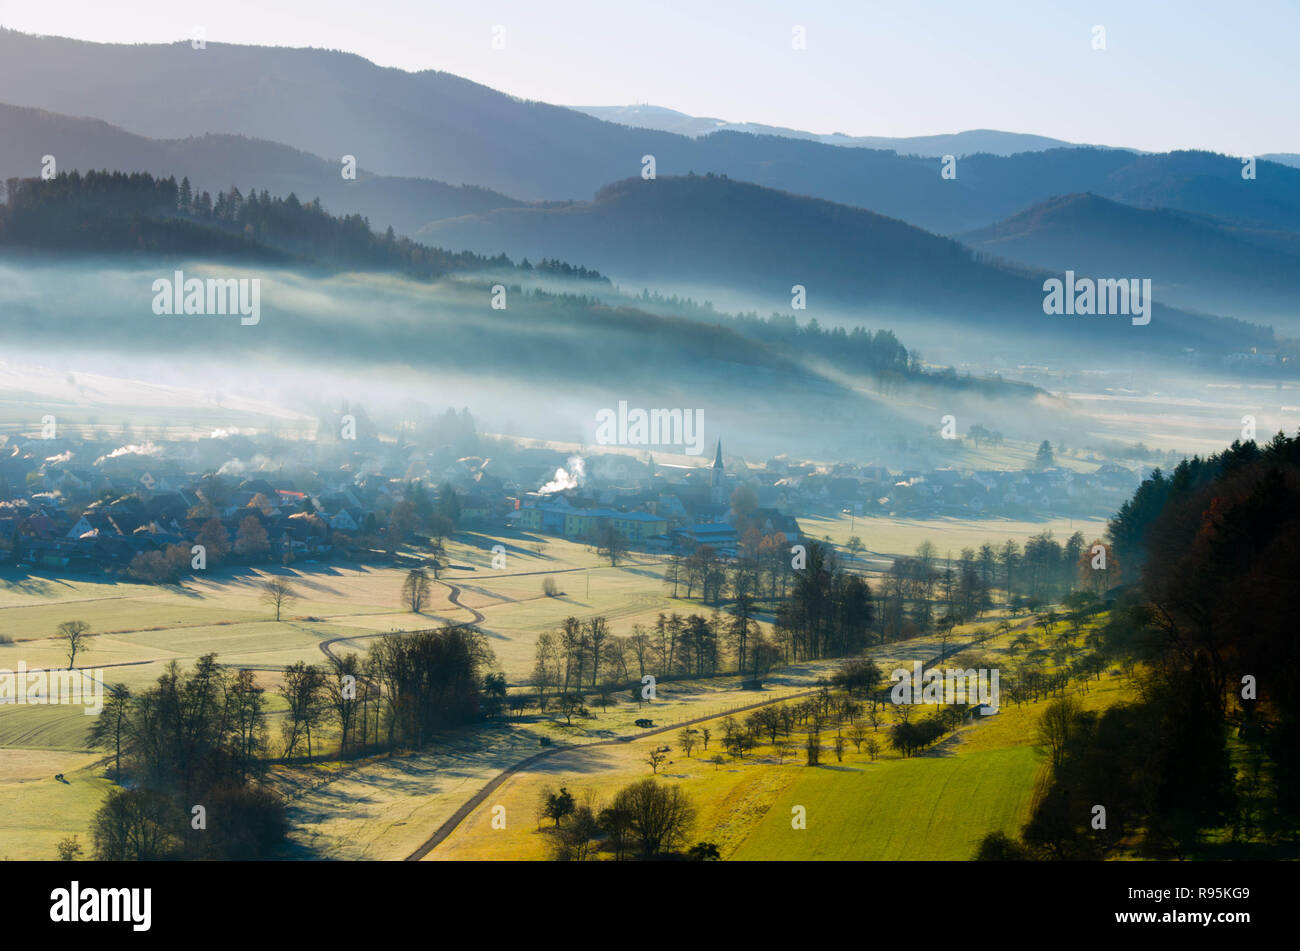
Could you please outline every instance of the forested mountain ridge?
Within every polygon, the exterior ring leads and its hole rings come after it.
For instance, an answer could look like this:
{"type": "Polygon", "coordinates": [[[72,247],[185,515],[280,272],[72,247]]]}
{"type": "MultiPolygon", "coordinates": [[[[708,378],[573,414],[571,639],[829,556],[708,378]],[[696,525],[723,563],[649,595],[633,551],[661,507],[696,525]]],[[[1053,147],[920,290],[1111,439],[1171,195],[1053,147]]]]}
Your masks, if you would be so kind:
{"type": "Polygon", "coordinates": [[[342,158],[331,161],[272,141],[235,134],[207,133],[184,138],[160,139],[136,135],[96,119],[79,118],[0,103],[0,177],[29,177],[42,170],[38,163],[47,154],[55,160],[55,170],[92,169],[150,172],[155,178],[188,177],[197,191],[219,192],[236,184],[253,182],[275,195],[299,194],[320,197],[324,205],[339,214],[361,214],[381,231],[391,225],[400,234],[409,235],[432,220],[522,205],[517,199],[473,185],[456,186],[425,178],[400,178],[377,175],[368,169],[362,156],[355,169],[355,177],[345,177],[342,158]]]}
{"type": "MultiPolygon", "coordinates": [[[[250,257],[272,263],[291,261],[331,268],[393,270],[421,279],[491,268],[514,269],[510,259],[432,248],[395,235],[392,229],[377,236],[362,215],[331,216],[317,198],[303,203],[292,193],[282,198],[251,187],[245,195],[237,186],[216,195],[192,190],[188,179],[156,179],[148,173],[90,172],[61,173],[51,180],[30,179],[9,181],[10,201],[0,208],[0,245],[55,251],[134,252],[250,257]]],[[[606,280],[591,270],[546,259],[536,267],[545,273],[596,281],[606,280]]]]}
{"type": "Polygon", "coordinates": [[[1300,232],[1300,170],[1260,159],[1255,180],[1243,181],[1240,157],[1198,152],[1143,154],[1104,148],[1060,148],[1009,155],[973,154],[958,160],[955,178],[942,178],[940,158],[899,155],[892,150],[849,148],[780,136],[723,131],[698,138],[607,122],[571,109],[514,97],[446,72],[389,70],[345,52],[209,43],[200,51],[188,43],[123,45],[102,44],[2,30],[0,34],[0,87],[7,102],[69,115],[91,115],[139,135],[174,139],[220,132],[278,142],[332,163],[349,154],[373,173],[476,185],[526,201],[588,198],[606,184],[640,173],[643,156],[653,155],[659,176],[713,173],[878,212],[942,234],[984,227],[1055,195],[1089,192],[1143,207],[1168,207],[1254,227],[1300,232]]]}
{"type": "MultiPolygon", "coordinates": [[[[509,209],[434,223],[419,233],[434,243],[465,248],[481,254],[535,255],[542,252],[585,263],[612,277],[645,286],[738,289],[769,307],[788,306],[796,285],[805,288],[809,306],[829,306],[839,314],[862,314],[901,330],[913,319],[939,320],[966,332],[1014,333],[1023,339],[1074,340],[1100,348],[1129,347],[1136,332],[1151,351],[1173,353],[1189,347],[1216,353],[1274,344],[1272,330],[1240,321],[1165,308],[1157,286],[1150,325],[1135,329],[1126,318],[1045,315],[1043,279],[1062,274],[1014,266],[897,219],[867,211],[713,175],[621,180],[600,190],[593,201],[509,209]]],[[[1131,272],[1093,275],[1127,279],[1145,275],[1131,272]]]]}
{"type": "Polygon", "coordinates": [[[1117,274],[1124,268],[1150,277],[1168,304],[1286,326],[1284,319],[1291,316],[1300,327],[1300,240],[1284,242],[1277,233],[1231,226],[1216,218],[1163,208],[1138,208],[1092,194],[1057,196],[996,224],[955,237],[974,249],[1035,267],[1083,272],[1117,274]]]}

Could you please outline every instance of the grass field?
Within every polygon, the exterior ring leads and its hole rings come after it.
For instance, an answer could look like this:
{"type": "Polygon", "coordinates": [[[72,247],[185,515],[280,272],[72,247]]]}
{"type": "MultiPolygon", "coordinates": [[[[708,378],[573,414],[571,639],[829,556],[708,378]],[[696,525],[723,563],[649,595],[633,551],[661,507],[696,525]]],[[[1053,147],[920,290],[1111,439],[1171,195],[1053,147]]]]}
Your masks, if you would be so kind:
{"type": "MultiPolygon", "coordinates": [[[[68,662],[64,645],[53,634],[63,620],[86,620],[97,634],[77,657],[78,667],[103,669],[105,681],[146,689],[172,659],[188,667],[200,655],[215,652],[222,664],[254,667],[267,693],[268,710],[273,716],[285,706],[274,690],[280,667],[298,661],[323,662],[322,640],[345,637],[335,651],[364,651],[375,635],[474,619],[476,610],[486,616],[482,626],[508,675],[518,679],[532,668],[535,637],[569,615],[607,614],[619,632],[677,606],[664,595],[658,564],[610,567],[585,546],[557,539],[493,538],[467,533],[449,545],[449,567],[422,616],[410,614],[401,601],[402,569],[315,564],[261,571],[217,571],[173,588],[0,569],[0,632],[13,643],[0,643],[0,669],[62,667],[68,662]],[[260,585],[271,574],[287,577],[300,595],[276,622],[272,608],[261,601],[260,585]],[[491,547],[499,541],[507,546],[506,567],[493,568],[491,547]],[[542,596],[542,580],[553,575],[563,594],[555,599],[542,596]],[[460,589],[461,607],[451,602],[452,584],[460,589]]],[[[298,828],[308,830],[297,842],[325,856],[401,858],[464,800],[461,791],[535,749],[540,731],[567,742],[587,742],[606,730],[631,730],[635,706],[623,701],[596,731],[584,723],[567,730],[547,718],[533,729],[510,729],[489,738],[448,738],[436,752],[366,765],[364,769],[281,771],[298,828]]],[[[12,858],[52,858],[54,842],[73,831],[86,836],[87,822],[110,785],[88,766],[102,757],[86,751],[86,733],[92,721],[79,706],[0,706],[0,842],[17,843],[6,851],[12,858]],[[52,779],[62,771],[70,786],[52,779]]],[[[668,686],[663,710],[686,702],[668,686]]]]}
{"type": "Polygon", "coordinates": [[[1105,519],[1066,519],[1020,520],[1001,518],[974,519],[938,518],[917,520],[882,516],[844,517],[805,517],[798,520],[806,535],[817,540],[830,539],[833,544],[842,548],[854,534],[861,539],[867,550],[864,556],[869,562],[873,555],[888,558],[914,554],[921,542],[930,541],[936,546],[938,558],[957,558],[963,548],[977,549],[985,542],[998,546],[1012,539],[1022,546],[1027,539],[1049,530],[1056,540],[1063,543],[1075,531],[1081,532],[1090,541],[1105,534],[1105,519]]]}
{"type": "MultiPolygon", "coordinates": [[[[724,859],[968,860],[984,834],[997,830],[1016,833],[1027,818],[1035,780],[1042,763],[1033,747],[1033,729],[1049,699],[1016,707],[1004,705],[1001,713],[969,723],[930,752],[906,759],[886,750],[876,761],[849,745],[841,763],[834,760],[825,734],[821,767],[805,767],[802,752],[781,764],[771,747],[761,747],[746,759],[714,764],[723,716],[702,724],[713,732],[713,746],[688,758],[681,754],[675,729],[643,740],[562,751],[513,776],[492,793],[426,860],[485,859],[547,859],[548,838],[536,819],[542,793],[565,785],[578,801],[608,802],[619,788],[652,774],[646,758],[652,748],[669,744],[671,761],[658,772],[662,782],[682,784],[699,812],[691,839],[716,842],[724,859]],[[806,808],[807,828],[791,828],[791,809],[797,804],[806,808]],[[493,827],[493,807],[505,807],[506,828],[493,827]]],[[[934,639],[922,638],[872,652],[885,670],[936,654],[934,639]]],[[[1073,690],[1085,708],[1099,709],[1125,696],[1121,680],[1107,677],[1073,690]]],[[[995,657],[1004,656],[1010,633],[979,648],[995,657]]]]}
{"type": "Polygon", "coordinates": [[[1014,835],[1028,816],[1029,803],[1039,763],[1032,747],[1017,746],[974,753],[945,753],[851,767],[826,765],[811,769],[796,767],[800,778],[781,794],[732,857],[738,860],[778,858],[784,860],[965,860],[971,858],[982,836],[997,829],[1014,835]],[[801,805],[806,811],[806,829],[792,829],[792,808],[801,805]]]}
{"type": "Polygon", "coordinates": [[[75,833],[86,852],[90,852],[89,828],[92,816],[112,784],[90,767],[98,756],[88,754],[37,750],[0,749],[0,858],[8,860],[51,860],[57,857],[55,847],[59,841],[75,833]],[[65,783],[52,778],[59,773],[64,773],[65,783]]]}
{"type": "MultiPolygon", "coordinates": [[[[830,766],[800,770],[800,779],[785,791],[731,857],[740,860],[780,858],[784,860],[970,860],[983,836],[997,830],[1014,836],[1028,819],[1035,779],[1044,764],[1033,747],[1033,728],[1048,700],[1019,707],[1005,707],[999,715],[969,726],[928,754],[906,759],[885,759],[848,768],[830,766]],[[806,809],[806,829],[792,829],[791,809],[798,804],[806,809]]],[[[1088,709],[1100,709],[1123,696],[1118,681],[1104,680],[1076,697],[1088,709]]]]}
{"type": "MultiPolygon", "coordinates": [[[[447,568],[422,616],[406,611],[401,599],[402,568],[307,564],[257,571],[220,571],[170,587],[0,571],[0,631],[14,642],[0,645],[0,668],[64,666],[67,654],[53,632],[64,620],[85,619],[97,634],[76,661],[136,690],[152,684],[171,660],[188,667],[201,654],[216,653],[222,664],[255,668],[273,719],[285,706],[274,690],[284,664],[323,661],[322,642],[336,639],[334,651],[363,651],[379,634],[477,618],[509,680],[518,683],[531,671],[536,637],[568,616],[605,615],[618,635],[664,611],[708,611],[697,603],[671,599],[657,559],[638,556],[612,568],[583,544],[517,535],[501,539],[466,532],[449,545],[447,568]],[[286,577],[299,593],[278,622],[259,587],[272,574],[286,577]],[[506,565],[493,566],[492,546],[500,542],[507,548],[506,565]],[[554,577],[561,595],[543,597],[542,582],[554,577]]],[[[777,670],[761,694],[741,690],[738,676],[660,684],[657,702],[644,709],[625,694],[604,710],[587,698],[595,716],[567,725],[548,713],[444,738],[428,752],[361,763],[276,768],[275,783],[289,795],[294,841],[302,856],[399,859],[416,848],[475,791],[504,768],[538,750],[541,736],[568,748],[496,790],[510,818],[506,830],[490,829],[488,809],[478,809],[429,858],[543,858],[547,839],[536,832],[535,803],[542,787],[569,782],[576,794],[603,798],[650,771],[644,760],[651,746],[676,745],[676,731],[625,743],[590,745],[640,734],[632,721],[648,715],[660,726],[710,716],[715,734],[730,708],[810,691],[835,666],[828,662],[777,670]]],[[[863,762],[865,754],[850,753],[840,768],[777,765],[770,751],[725,766],[673,753],[663,781],[687,784],[699,810],[698,837],[718,841],[727,857],[764,854],[788,827],[791,795],[816,815],[801,841],[820,854],[844,849],[892,855],[888,841],[834,832],[847,846],[819,841],[829,819],[866,797],[879,817],[907,814],[907,797],[936,795],[931,811],[943,824],[961,790],[980,789],[981,810],[968,819],[972,830],[1014,824],[1024,807],[1026,729],[1015,711],[963,731],[957,755],[863,762]]],[[[84,742],[91,719],[72,706],[0,706],[0,841],[12,842],[10,857],[51,858],[54,842],[73,831],[87,839],[87,822],[109,786],[84,742]]],[[[942,551],[1010,538],[1022,540],[1048,527],[1063,539],[1071,527],[1067,522],[849,520],[803,519],[809,533],[841,543],[858,533],[875,553],[906,554],[928,538],[942,551]]],[[[877,650],[882,667],[935,656],[939,642],[923,637],[877,650]]],[[[954,856],[966,847],[964,839],[951,845],[954,856]]]]}

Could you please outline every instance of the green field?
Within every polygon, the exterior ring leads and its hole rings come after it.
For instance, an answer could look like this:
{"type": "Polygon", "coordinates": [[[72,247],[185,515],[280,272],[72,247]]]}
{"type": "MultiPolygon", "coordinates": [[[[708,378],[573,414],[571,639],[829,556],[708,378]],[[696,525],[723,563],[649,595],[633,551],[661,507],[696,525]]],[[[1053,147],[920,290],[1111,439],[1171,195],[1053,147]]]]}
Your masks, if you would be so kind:
{"type": "Polygon", "coordinates": [[[939,558],[957,558],[963,548],[977,549],[985,542],[998,546],[1012,539],[1022,546],[1029,538],[1049,530],[1056,540],[1063,543],[1075,531],[1081,532],[1087,540],[1102,537],[1106,528],[1106,519],[1057,518],[1036,520],[1021,520],[1004,518],[964,519],[944,517],[918,520],[884,516],[851,517],[843,515],[831,518],[817,517],[799,518],[800,526],[808,537],[818,540],[828,539],[842,548],[854,534],[861,539],[867,550],[866,559],[871,560],[872,554],[889,558],[913,554],[923,541],[934,543],[939,558]]]}
{"type": "MultiPolygon", "coordinates": [[[[1018,706],[1005,705],[997,716],[977,720],[927,754],[910,758],[883,757],[874,763],[854,762],[848,771],[838,765],[802,770],[799,780],[775,802],[731,857],[738,860],[770,859],[895,860],[969,860],[985,834],[998,830],[1014,836],[1028,818],[1036,777],[1044,765],[1033,746],[1034,727],[1050,699],[1018,706]],[[804,831],[791,828],[791,808],[805,806],[807,821],[804,831]]],[[[1071,692],[1085,709],[1100,710],[1123,699],[1126,687],[1119,678],[1108,677],[1071,692]]]]}
{"type": "Polygon", "coordinates": [[[780,795],[732,857],[736,860],[970,860],[982,836],[997,829],[1014,835],[1027,818],[1035,776],[1041,765],[1032,748],[1023,746],[980,752],[942,753],[848,767],[832,765],[800,770],[799,779],[780,795]],[[798,804],[806,809],[806,829],[792,829],[792,808],[798,804]]]}
{"type": "Polygon", "coordinates": [[[69,835],[76,834],[86,853],[91,851],[89,829],[92,816],[113,784],[91,766],[98,757],[82,753],[0,749],[0,858],[8,860],[51,860],[56,858],[55,844],[69,835]],[[53,778],[59,773],[64,775],[65,782],[53,778]]]}

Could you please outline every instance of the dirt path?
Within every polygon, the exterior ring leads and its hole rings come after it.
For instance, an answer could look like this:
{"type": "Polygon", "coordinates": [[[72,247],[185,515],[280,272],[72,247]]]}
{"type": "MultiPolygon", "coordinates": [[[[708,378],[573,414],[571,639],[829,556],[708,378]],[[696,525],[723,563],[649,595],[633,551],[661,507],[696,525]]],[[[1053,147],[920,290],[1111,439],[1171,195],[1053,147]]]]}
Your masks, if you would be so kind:
{"type": "Polygon", "coordinates": [[[470,612],[474,617],[473,624],[480,624],[486,619],[484,614],[476,609],[463,604],[459,600],[462,589],[458,586],[446,581],[441,582],[449,588],[449,602],[453,605],[457,607],[470,612]]]}
{"type": "MultiPolygon", "coordinates": [[[[383,632],[360,632],[356,634],[339,636],[318,642],[319,649],[332,660],[341,659],[331,650],[334,645],[341,642],[386,636],[383,632]]],[[[447,581],[441,581],[449,590],[448,602],[455,607],[468,612],[473,616],[472,624],[478,625],[487,619],[485,615],[476,609],[461,603],[459,599],[462,592],[461,588],[447,581]]],[[[438,620],[447,620],[436,616],[431,616],[438,620]]],[[[413,633],[411,632],[395,632],[399,633],[413,633]]]]}

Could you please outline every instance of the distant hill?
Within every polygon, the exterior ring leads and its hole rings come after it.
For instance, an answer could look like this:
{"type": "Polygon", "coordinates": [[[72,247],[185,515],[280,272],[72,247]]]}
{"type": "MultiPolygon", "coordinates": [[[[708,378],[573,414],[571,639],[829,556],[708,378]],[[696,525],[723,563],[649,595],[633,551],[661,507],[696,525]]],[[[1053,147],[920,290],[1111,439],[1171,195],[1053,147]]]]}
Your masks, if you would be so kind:
{"type": "Polygon", "coordinates": [[[211,132],[244,135],[282,143],[337,163],[342,155],[356,155],[359,165],[381,175],[429,178],[455,184],[476,184],[525,199],[587,197],[601,184],[633,172],[645,151],[670,152],[674,138],[689,146],[691,139],[625,129],[564,108],[516,99],[451,74],[433,71],[414,73],[380,67],[356,55],[336,51],[245,46],[209,42],[203,50],[192,49],[190,43],[118,45],[0,31],[0,87],[7,101],[71,115],[90,115],[144,136],[179,139],[211,132]]]}
{"type": "Polygon", "coordinates": [[[576,110],[603,120],[633,127],[651,129],[696,137],[719,131],[734,131],[814,141],[829,145],[891,150],[903,155],[938,157],[951,154],[959,157],[979,153],[1007,156],[1022,152],[1073,146],[1069,142],[1039,135],[980,129],[948,134],[905,137],[870,136],[852,136],[841,133],[820,134],[790,128],[693,116],[663,107],[648,105],[623,106],[571,106],[576,110]]]}
{"type": "Polygon", "coordinates": [[[641,173],[643,155],[654,155],[659,176],[712,173],[871,210],[944,234],[983,228],[1055,195],[1088,192],[1143,207],[1165,207],[1219,218],[1234,224],[1300,233],[1300,169],[1260,161],[1257,180],[1243,183],[1238,158],[1194,152],[1150,155],[1100,148],[1057,148],[1005,156],[975,153],[959,160],[955,180],[941,179],[939,159],[861,147],[847,148],[782,136],[719,131],[698,138],[606,122],[572,109],[518,99],[447,73],[390,70],[343,52],[218,44],[110,45],[0,31],[0,89],[8,102],[70,115],[97,117],[139,135],[171,139],[220,133],[278,142],[322,158],[332,168],[347,154],[375,174],[479,186],[524,200],[588,200],[602,185],[641,173]]]}
{"type": "Polygon", "coordinates": [[[1300,168],[1300,154],[1294,153],[1273,153],[1259,156],[1260,159],[1269,161],[1295,168],[1300,168]]]}
{"type": "MultiPolygon", "coordinates": [[[[286,267],[319,278],[346,272],[394,272],[427,281],[453,277],[486,286],[506,278],[518,292],[525,283],[545,285],[533,299],[565,302],[581,311],[613,315],[638,314],[670,328],[692,327],[682,340],[689,350],[691,338],[713,339],[738,333],[772,357],[767,369],[796,356],[832,364],[844,371],[884,381],[983,391],[996,395],[1033,391],[1017,384],[932,373],[911,363],[907,348],[890,332],[801,327],[791,320],[731,316],[687,301],[675,302],[654,294],[631,298],[614,293],[610,280],[590,269],[547,258],[516,264],[504,256],[487,257],[463,251],[452,252],[373,232],[358,216],[334,217],[318,204],[236,189],[219,193],[215,202],[187,191],[172,177],[157,179],[147,173],[63,172],[49,180],[31,178],[8,183],[10,201],[0,206],[0,250],[39,253],[34,258],[58,260],[70,254],[122,255],[170,260],[193,258],[250,266],[286,267]]],[[[708,358],[720,358],[709,347],[708,358]]]]}
{"type": "Polygon", "coordinates": [[[995,225],[957,236],[961,241],[981,251],[1041,268],[1105,274],[1132,273],[1152,278],[1161,300],[1169,304],[1286,326],[1292,333],[1300,331],[1300,246],[1290,251],[1268,246],[1271,236],[1229,227],[1215,219],[1167,209],[1139,209],[1088,193],[1052,198],[995,225]]]}
{"type": "MultiPolygon", "coordinates": [[[[174,177],[155,178],[148,173],[63,171],[50,180],[35,178],[6,181],[9,201],[0,206],[0,248],[40,252],[190,256],[294,266],[324,272],[352,270],[392,271],[427,280],[457,273],[516,270],[514,263],[501,256],[488,257],[424,246],[402,237],[375,234],[360,215],[334,216],[316,201],[305,203],[292,194],[286,198],[252,190],[245,196],[236,188],[217,195],[187,193],[174,177]]],[[[549,259],[540,265],[548,275],[608,283],[600,274],[549,259]]]]}
{"type": "Polygon", "coordinates": [[[295,194],[305,202],[318,197],[335,213],[364,215],[380,231],[390,225],[406,235],[432,220],[521,205],[519,200],[475,186],[455,186],[427,179],[384,177],[358,167],[355,180],[343,180],[341,162],[331,162],[279,143],[237,135],[209,134],[181,139],[153,139],[127,132],[97,119],[78,118],[0,103],[0,178],[33,176],[39,172],[42,155],[53,155],[61,171],[100,169],[149,172],[158,177],[189,177],[194,188],[215,194],[230,187],[266,189],[277,195],[295,194]]]}
{"type": "MultiPolygon", "coordinates": [[[[316,205],[263,194],[222,193],[213,207],[184,193],[173,178],[157,180],[145,173],[95,172],[21,181],[0,215],[0,341],[10,355],[44,347],[93,352],[112,359],[222,363],[243,372],[256,365],[282,373],[372,375],[384,380],[415,373],[481,385],[501,399],[500,410],[570,436],[562,427],[617,399],[666,401],[675,406],[707,406],[711,427],[738,434],[751,427],[764,438],[796,445],[810,436],[800,421],[813,413],[871,418],[876,436],[916,434],[916,423],[867,389],[906,387],[911,397],[952,400],[958,392],[969,406],[1012,400],[1026,412],[1050,415],[1030,386],[918,368],[901,342],[888,331],[850,333],[714,314],[683,316],[661,299],[638,301],[617,294],[597,274],[550,260],[531,265],[431,248],[373,233],[359,217],[335,218],[316,205]],[[174,269],[192,277],[257,278],[263,286],[255,329],[227,320],[154,313],[157,278],[171,279],[174,269]],[[493,307],[498,281],[509,290],[509,307],[493,307]]],[[[854,441],[843,433],[833,439],[847,446],[854,441]]]]}
{"type": "MultiPolygon", "coordinates": [[[[895,315],[887,325],[903,330],[911,318],[926,317],[949,321],[959,331],[1080,340],[1094,345],[1131,344],[1139,331],[1143,348],[1241,349],[1246,338],[1263,343],[1272,335],[1240,323],[1157,308],[1151,324],[1139,330],[1122,319],[1050,318],[1043,313],[1042,276],[988,263],[957,242],[875,213],[712,176],[687,176],[654,180],[628,179],[603,188],[593,201],[499,211],[435,223],[420,234],[436,244],[516,257],[546,253],[586,263],[613,277],[660,286],[741,287],[787,311],[793,284],[805,285],[810,302],[836,305],[841,312],[895,315]]],[[[1127,267],[1105,277],[1140,276],[1127,267]]]]}

